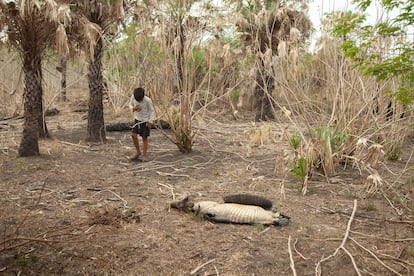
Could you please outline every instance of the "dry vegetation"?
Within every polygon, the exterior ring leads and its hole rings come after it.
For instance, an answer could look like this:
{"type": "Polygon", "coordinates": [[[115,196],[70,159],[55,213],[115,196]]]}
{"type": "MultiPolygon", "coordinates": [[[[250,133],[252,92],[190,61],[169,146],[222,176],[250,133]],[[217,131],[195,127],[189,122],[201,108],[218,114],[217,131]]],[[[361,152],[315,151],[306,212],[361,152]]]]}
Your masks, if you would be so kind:
{"type": "Polygon", "coordinates": [[[311,55],[304,52],[294,40],[279,44],[279,55],[272,63],[275,81],[272,101],[276,119],[266,122],[254,122],[254,59],[248,49],[236,50],[224,41],[216,40],[205,49],[189,36],[187,42],[197,50],[184,53],[192,66],[186,67],[184,82],[186,99],[178,98],[173,64],[174,56],[167,38],[147,38],[144,27],[141,33],[124,44],[109,44],[105,57],[104,79],[108,88],[105,101],[105,123],[131,120],[126,104],[135,85],[144,86],[156,105],[158,117],[169,121],[174,130],[152,130],[149,161],[141,164],[130,163],[127,158],[133,152],[129,132],[108,132],[106,144],[85,143],[88,90],[86,66],[79,57],[68,61],[67,102],[59,102],[60,78],[53,55],[44,63],[44,99],[46,110],[59,109],[59,113],[46,119],[52,138],[40,141],[41,156],[25,158],[17,157],[22,125],[22,76],[20,60],[13,51],[1,50],[0,73],[0,273],[32,275],[68,274],[161,275],[408,275],[414,274],[414,132],[413,110],[407,110],[384,91],[398,84],[397,80],[381,83],[360,74],[341,53],[337,42],[327,38],[321,41],[321,50],[311,55]],[[194,215],[170,210],[169,203],[186,192],[197,199],[221,201],[223,196],[241,192],[266,196],[285,214],[292,218],[290,225],[282,228],[211,223],[194,215]],[[171,141],[184,119],[191,130],[192,152],[183,155],[171,141]],[[190,117],[179,117],[188,107],[190,117]]]}

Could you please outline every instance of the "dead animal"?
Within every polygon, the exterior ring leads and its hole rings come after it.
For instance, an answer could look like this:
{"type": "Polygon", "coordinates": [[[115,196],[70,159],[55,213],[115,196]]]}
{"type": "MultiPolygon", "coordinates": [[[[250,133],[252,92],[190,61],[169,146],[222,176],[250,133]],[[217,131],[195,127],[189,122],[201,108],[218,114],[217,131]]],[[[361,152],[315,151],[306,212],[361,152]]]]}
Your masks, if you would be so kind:
{"type": "MultiPolygon", "coordinates": [[[[202,216],[207,219],[217,222],[248,224],[260,224],[267,225],[286,226],[289,222],[290,218],[275,211],[273,207],[272,210],[267,210],[260,206],[248,204],[244,204],[246,197],[248,202],[257,202],[261,203],[263,198],[254,198],[258,196],[253,195],[238,197],[239,196],[231,198],[240,203],[219,203],[212,201],[202,201],[194,203],[189,198],[187,194],[181,199],[171,203],[171,207],[187,212],[193,212],[202,216]]],[[[269,200],[266,199],[262,202],[266,202],[265,206],[269,207],[269,200]]]]}
{"type": "Polygon", "coordinates": [[[233,195],[228,195],[223,197],[224,203],[235,203],[247,205],[253,205],[262,207],[263,209],[270,210],[272,209],[273,205],[272,201],[268,199],[261,196],[249,194],[231,194],[233,195]]]}
{"type": "Polygon", "coordinates": [[[282,215],[278,212],[274,212],[270,210],[266,210],[259,206],[239,204],[235,203],[219,203],[211,201],[202,201],[194,204],[193,210],[197,213],[211,220],[219,222],[225,222],[245,224],[258,224],[269,225],[284,226],[289,223],[289,217],[282,215]]]}

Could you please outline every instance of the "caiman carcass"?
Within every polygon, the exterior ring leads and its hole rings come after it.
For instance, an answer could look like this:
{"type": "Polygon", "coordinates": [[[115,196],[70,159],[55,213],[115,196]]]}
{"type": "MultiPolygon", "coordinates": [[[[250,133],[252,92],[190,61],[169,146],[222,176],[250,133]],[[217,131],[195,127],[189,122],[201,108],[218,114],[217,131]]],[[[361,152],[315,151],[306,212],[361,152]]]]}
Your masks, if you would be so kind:
{"type": "Polygon", "coordinates": [[[171,203],[171,207],[179,209],[184,211],[191,212],[201,215],[207,219],[218,222],[248,224],[260,224],[267,225],[286,226],[289,222],[290,218],[288,216],[281,214],[273,207],[271,201],[260,196],[245,194],[238,194],[224,197],[224,203],[220,203],[212,201],[201,201],[194,203],[186,196],[181,200],[171,203]]]}

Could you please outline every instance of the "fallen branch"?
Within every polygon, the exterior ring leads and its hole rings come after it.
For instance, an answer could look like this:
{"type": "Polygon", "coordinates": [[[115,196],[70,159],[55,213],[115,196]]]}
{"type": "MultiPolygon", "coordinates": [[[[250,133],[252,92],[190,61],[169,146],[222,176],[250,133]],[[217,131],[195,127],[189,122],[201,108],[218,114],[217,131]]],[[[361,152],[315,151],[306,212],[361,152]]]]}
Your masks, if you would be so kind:
{"type": "Polygon", "coordinates": [[[301,258],[305,260],[309,260],[310,258],[305,257],[296,249],[296,245],[298,241],[296,238],[294,245],[293,243],[293,247],[295,251],[301,258]]]}
{"type": "Polygon", "coordinates": [[[78,144],[71,143],[66,141],[58,140],[58,142],[63,144],[71,146],[85,149],[92,150],[90,146],[86,146],[78,144]]]}
{"type": "Polygon", "coordinates": [[[293,275],[294,276],[296,276],[297,275],[295,267],[295,265],[292,252],[291,247],[291,237],[289,234],[288,241],[288,248],[290,260],[290,267],[292,271],[293,275]]]}
{"type": "Polygon", "coordinates": [[[357,237],[359,238],[363,238],[378,239],[385,241],[394,242],[401,242],[414,241],[414,238],[407,238],[391,239],[383,237],[375,236],[377,235],[370,235],[356,231],[349,231],[354,234],[360,235],[363,237],[357,237]]]}
{"type": "Polygon", "coordinates": [[[349,239],[352,241],[359,246],[359,247],[367,252],[373,257],[383,266],[397,275],[402,275],[387,265],[383,262],[371,251],[363,246],[358,242],[355,239],[351,238],[349,239]]]}
{"type": "Polygon", "coordinates": [[[211,263],[215,261],[215,259],[212,259],[202,264],[190,272],[190,275],[194,275],[195,274],[201,269],[211,263]]]}
{"type": "MultiPolygon", "coordinates": [[[[413,224],[414,224],[414,221],[404,220],[396,221],[398,220],[392,220],[384,218],[378,218],[364,215],[360,214],[355,214],[355,217],[368,219],[380,221],[383,221],[391,223],[413,224]]],[[[325,207],[320,208],[313,206],[309,204],[305,204],[305,205],[314,209],[322,213],[331,214],[340,214],[348,216],[352,216],[348,212],[331,210],[325,207]]]]}
{"type": "Polygon", "coordinates": [[[354,203],[354,205],[352,213],[347,225],[346,231],[343,239],[339,247],[335,250],[333,254],[332,254],[327,257],[321,259],[317,264],[315,268],[315,274],[317,275],[321,275],[321,264],[326,261],[336,256],[340,249],[344,250],[350,257],[356,271],[356,272],[359,276],[361,275],[352,256],[349,252],[345,247],[345,244],[349,236],[350,231],[353,219],[354,219],[357,207],[357,201],[355,198],[354,203]]]}
{"type": "Polygon", "coordinates": [[[108,192],[113,194],[115,196],[121,201],[123,202],[124,208],[128,208],[128,202],[126,200],[116,193],[110,190],[103,190],[96,192],[93,196],[93,197],[99,194],[104,192],[108,192]]]}
{"type": "Polygon", "coordinates": [[[181,174],[168,173],[159,171],[156,171],[157,174],[161,176],[166,176],[181,177],[185,177],[190,178],[190,176],[189,175],[181,174]]]}

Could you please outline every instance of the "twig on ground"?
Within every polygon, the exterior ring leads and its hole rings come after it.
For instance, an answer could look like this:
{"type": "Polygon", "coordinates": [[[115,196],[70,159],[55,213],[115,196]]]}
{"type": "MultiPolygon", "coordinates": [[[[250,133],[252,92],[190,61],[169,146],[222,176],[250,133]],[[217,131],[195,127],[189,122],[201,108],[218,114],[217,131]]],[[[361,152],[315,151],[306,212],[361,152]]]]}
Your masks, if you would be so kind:
{"type": "Polygon", "coordinates": [[[165,187],[170,190],[173,198],[173,200],[175,200],[174,187],[173,187],[170,185],[163,184],[159,182],[158,181],[158,185],[165,187]]]}
{"type": "Polygon", "coordinates": [[[397,215],[401,216],[403,213],[403,212],[397,209],[391,201],[385,194],[384,192],[383,195],[383,196],[390,205],[394,210],[397,214],[397,215]]]}
{"type": "MultiPolygon", "coordinates": [[[[373,220],[382,221],[393,223],[398,223],[413,224],[414,222],[414,221],[404,220],[392,220],[384,218],[380,218],[372,217],[360,214],[355,214],[355,217],[369,219],[373,220]]],[[[350,216],[349,212],[331,210],[327,208],[324,207],[320,208],[313,206],[309,204],[305,203],[305,205],[323,213],[332,214],[340,214],[348,216],[350,216]]]]}
{"type": "Polygon", "coordinates": [[[296,245],[298,241],[298,239],[296,239],[293,245],[293,247],[295,251],[301,258],[305,260],[309,260],[310,258],[305,257],[297,250],[296,245]]]}
{"type": "Polygon", "coordinates": [[[295,265],[292,252],[291,247],[291,237],[289,234],[288,241],[288,249],[290,260],[290,267],[292,271],[293,275],[294,276],[296,276],[297,275],[295,267],[295,265]]]}
{"type": "Polygon", "coordinates": [[[219,272],[216,266],[214,264],[213,266],[216,272],[216,275],[219,276],[219,272]]]}
{"type": "Polygon", "coordinates": [[[396,271],[392,268],[387,265],[378,258],[373,252],[361,245],[361,244],[351,237],[350,240],[354,242],[356,244],[362,249],[369,253],[372,256],[383,266],[397,275],[401,275],[400,273],[396,271]]]}
{"type": "Polygon", "coordinates": [[[190,275],[194,275],[195,274],[201,269],[211,263],[215,261],[215,259],[212,259],[202,264],[194,269],[190,272],[190,275]]]}
{"type": "Polygon", "coordinates": [[[18,235],[20,229],[23,225],[28,217],[30,215],[34,208],[35,207],[39,204],[42,197],[43,192],[46,186],[46,182],[48,178],[47,176],[46,178],[43,182],[43,184],[40,190],[40,193],[36,203],[32,206],[34,207],[28,211],[23,218],[23,219],[19,225],[18,224],[13,235],[12,236],[18,235]]]}
{"type": "MultiPolygon", "coordinates": [[[[346,231],[343,239],[339,247],[335,250],[333,254],[332,254],[327,257],[321,259],[317,264],[315,268],[315,274],[317,275],[321,275],[321,264],[326,261],[336,256],[340,249],[343,249],[349,256],[350,254],[344,247],[347,240],[349,236],[350,231],[353,219],[354,219],[357,207],[357,201],[355,198],[354,203],[354,205],[352,213],[347,225],[346,231]]],[[[354,265],[355,270],[358,275],[361,275],[359,271],[354,262],[353,257],[351,259],[354,265]]]]}
{"type": "Polygon", "coordinates": [[[408,238],[392,239],[381,237],[374,235],[370,235],[363,233],[351,230],[350,232],[354,234],[357,234],[363,236],[367,238],[371,238],[378,239],[386,241],[395,242],[399,242],[414,241],[414,238],[408,238]]]}
{"type": "Polygon", "coordinates": [[[342,247],[342,251],[343,249],[350,258],[354,268],[357,274],[360,276],[362,275],[359,270],[356,264],[355,260],[350,252],[344,247],[342,247]]]}
{"type": "Polygon", "coordinates": [[[116,193],[110,190],[102,190],[97,192],[92,196],[95,196],[101,193],[106,192],[112,193],[114,195],[120,200],[123,202],[124,208],[128,208],[128,202],[116,193]]]}
{"type": "Polygon", "coordinates": [[[76,147],[85,149],[92,150],[90,146],[86,146],[78,144],[76,144],[65,141],[58,140],[60,144],[61,143],[67,145],[76,147]]]}
{"type": "Polygon", "coordinates": [[[168,173],[164,172],[156,171],[157,174],[161,176],[166,176],[181,177],[185,177],[190,178],[190,176],[189,175],[181,174],[168,173]]]}

